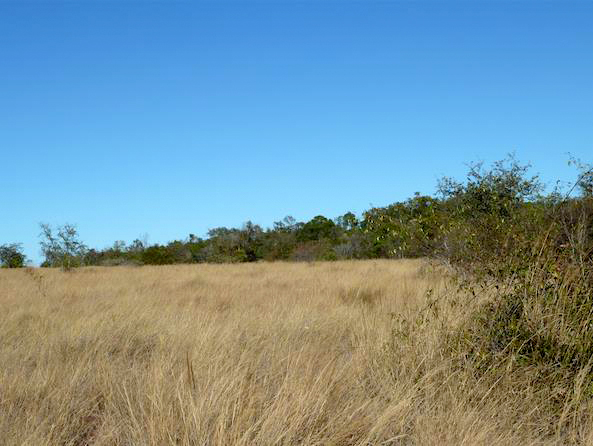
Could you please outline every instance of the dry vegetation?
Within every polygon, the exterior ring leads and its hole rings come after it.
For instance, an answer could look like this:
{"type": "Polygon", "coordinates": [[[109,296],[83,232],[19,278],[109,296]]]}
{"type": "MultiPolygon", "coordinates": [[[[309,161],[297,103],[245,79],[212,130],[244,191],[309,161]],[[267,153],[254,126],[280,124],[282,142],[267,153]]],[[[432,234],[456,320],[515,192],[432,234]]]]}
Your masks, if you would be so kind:
{"type": "Polygon", "coordinates": [[[519,386],[511,373],[476,374],[446,338],[469,311],[471,300],[446,279],[445,273],[421,261],[382,261],[169,266],[133,268],[85,268],[71,272],[34,269],[0,271],[0,443],[4,445],[265,445],[277,444],[334,445],[506,445],[586,443],[592,441],[590,422],[576,411],[574,401],[552,417],[538,387],[526,380],[519,386]]]}

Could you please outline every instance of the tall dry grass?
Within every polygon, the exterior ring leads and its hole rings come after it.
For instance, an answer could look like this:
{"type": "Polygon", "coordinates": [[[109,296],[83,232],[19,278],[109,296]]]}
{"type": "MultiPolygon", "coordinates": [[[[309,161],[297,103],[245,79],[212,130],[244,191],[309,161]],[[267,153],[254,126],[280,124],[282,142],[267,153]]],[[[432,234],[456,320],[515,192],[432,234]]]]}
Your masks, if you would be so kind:
{"type": "Polygon", "coordinates": [[[540,409],[545,402],[529,382],[517,389],[517,382],[503,373],[479,376],[463,364],[463,355],[447,342],[447,336],[474,305],[449,282],[443,272],[419,260],[284,264],[198,265],[130,268],[85,268],[71,272],[37,269],[0,271],[0,445],[338,445],[507,445],[585,443],[593,439],[588,418],[572,424],[570,432],[548,429],[556,421],[540,409]]]}

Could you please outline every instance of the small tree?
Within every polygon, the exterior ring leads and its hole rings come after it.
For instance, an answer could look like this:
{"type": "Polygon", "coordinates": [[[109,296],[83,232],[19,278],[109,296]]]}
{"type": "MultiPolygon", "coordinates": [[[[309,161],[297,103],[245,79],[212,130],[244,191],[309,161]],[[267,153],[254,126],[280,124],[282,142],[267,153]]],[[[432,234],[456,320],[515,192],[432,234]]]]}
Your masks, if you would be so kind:
{"type": "Polygon", "coordinates": [[[322,239],[335,240],[338,234],[338,229],[333,221],[321,215],[318,215],[302,226],[297,233],[297,240],[302,242],[305,241],[317,241],[322,239]]]}
{"type": "Polygon", "coordinates": [[[3,268],[20,268],[24,266],[26,261],[26,257],[22,251],[22,244],[8,244],[0,245],[0,266],[3,268]]]}
{"type": "Polygon", "coordinates": [[[351,233],[359,227],[359,222],[355,214],[351,212],[348,212],[343,215],[336,218],[336,224],[340,227],[346,232],[351,233]]]}
{"type": "Polygon", "coordinates": [[[84,257],[87,251],[86,245],[79,240],[79,236],[76,227],[70,224],[66,224],[58,227],[55,233],[49,224],[41,223],[40,244],[42,253],[45,257],[45,261],[43,265],[54,267],[59,266],[66,270],[82,265],[84,257]]]}

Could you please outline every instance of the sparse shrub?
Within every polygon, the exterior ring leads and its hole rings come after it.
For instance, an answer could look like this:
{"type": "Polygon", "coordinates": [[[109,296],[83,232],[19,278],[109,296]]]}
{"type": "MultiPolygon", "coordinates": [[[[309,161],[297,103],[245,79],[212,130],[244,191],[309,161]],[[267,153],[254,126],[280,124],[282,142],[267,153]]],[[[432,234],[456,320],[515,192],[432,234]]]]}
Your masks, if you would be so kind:
{"type": "Polygon", "coordinates": [[[342,260],[347,259],[359,259],[368,258],[369,252],[369,246],[370,244],[367,236],[358,231],[344,236],[341,243],[333,247],[333,249],[338,259],[342,260]]]}
{"type": "Polygon", "coordinates": [[[42,266],[61,267],[66,270],[83,265],[87,248],[85,244],[80,239],[76,227],[70,224],[65,224],[58,227],[55,233],[50,224],[41,224],[40,244],[42,252],[45,257],[45,260],[42,266]]]}
{"type": "Polygon", "coordinates": [[[291,260],[298,261],[305,261],[309,262],[313,261],[317,259],[318,252],[318,248],[317,244],[313,243],[309,243],[307,244],[301,244],[297,245],[293,252],[292,251],[291,260]]]}
{"type": "Polygon", "coordinates": [[[313,241],[297,244],[291,256],[291,260],[298,261],[315,261],[322,260],[328,261],[337,260],[337,256],[331,244],[327,241],[313,241]]]}

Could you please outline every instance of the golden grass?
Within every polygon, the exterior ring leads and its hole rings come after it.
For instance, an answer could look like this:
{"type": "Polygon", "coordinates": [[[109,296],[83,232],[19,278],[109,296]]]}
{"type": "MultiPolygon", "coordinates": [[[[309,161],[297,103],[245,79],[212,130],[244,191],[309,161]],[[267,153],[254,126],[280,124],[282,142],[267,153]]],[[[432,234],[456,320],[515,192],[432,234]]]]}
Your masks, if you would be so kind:
{"type": "MultiPolygon", "coordinates": [[[[467,310],[454,305],[431,304],[433,297],[453,292],[444,276],[418,260],[315,263],[267,263],[232,265],[195,265],[148,267],[85,268],[70,272],[34,269],[0,272],[0,445],[338,445],[485,445],[562,444],[568,436],[544,437],[529,389],[518,389],[515,395],[454,366],[442,343],[446,328],[461,319],[467,310]]],[[[579,441],[592,440],[587,423],[580,432],[570,434],[579,441]]]]}

